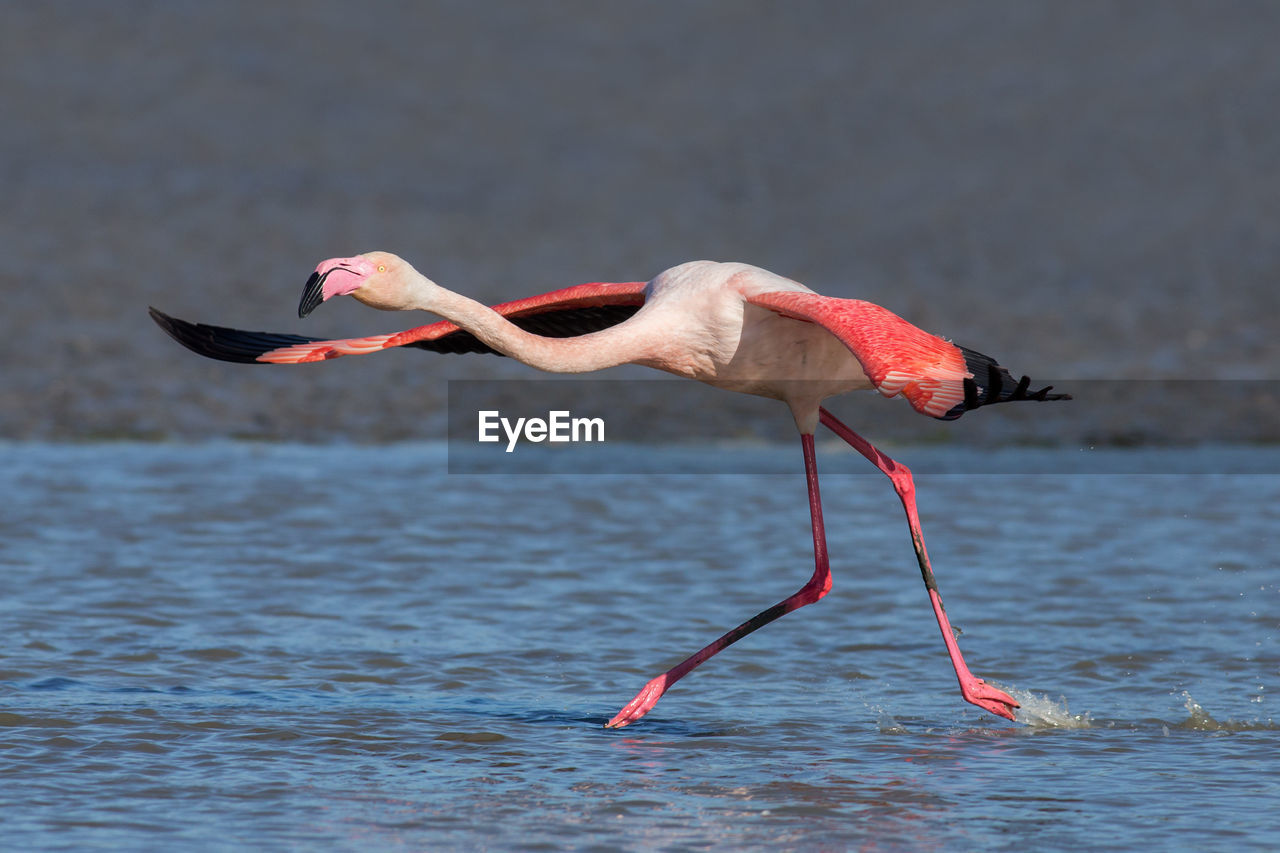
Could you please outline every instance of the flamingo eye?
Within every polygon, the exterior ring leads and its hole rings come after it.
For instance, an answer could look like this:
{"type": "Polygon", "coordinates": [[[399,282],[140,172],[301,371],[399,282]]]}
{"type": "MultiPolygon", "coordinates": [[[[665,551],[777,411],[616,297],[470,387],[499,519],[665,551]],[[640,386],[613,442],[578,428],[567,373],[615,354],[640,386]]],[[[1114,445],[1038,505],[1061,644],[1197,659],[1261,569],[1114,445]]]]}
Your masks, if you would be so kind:
{"type": "Polygon", "coordinates": [[[385,264],[379,264],[377,267],[377,271],[380,273],[385,273],[387,268],[385,264]]]}

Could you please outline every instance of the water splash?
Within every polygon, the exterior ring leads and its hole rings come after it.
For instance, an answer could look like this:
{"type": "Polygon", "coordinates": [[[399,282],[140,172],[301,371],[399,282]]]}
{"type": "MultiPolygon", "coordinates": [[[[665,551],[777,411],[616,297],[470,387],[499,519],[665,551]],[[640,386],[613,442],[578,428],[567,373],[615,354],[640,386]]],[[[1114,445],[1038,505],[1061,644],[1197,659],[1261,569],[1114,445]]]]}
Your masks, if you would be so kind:
{"type": "Polygon", "coordinates": [[[882,708],[876,708],[877,714],[877,724],[879,729],[882,734],[908,734],[909,730],[897,721],[890,712],[882,708]]]}
{"type": "Polygon", "coordinates": [[[1016,722],[1035,728],[1060,728],[1075,729],[1090,728],[1092,724],[1091,715],[1087,712],[1080,714],[1071,714],[1066,698],[1061,695],[1056,702],[1043,694],[1038,695],[1031,692],[1002,686],[1001,688],[1019,702],[1020,706],[1015,712],[1016,722]]]}
{"type": "Polygon", "coordinates": [[[1182,722],[1178,724],[1178,728],[1200,731],[1219,731],[1223,729],[1223,725],[1213,718],[1187,691],[1183,691],[1184,705],[1188,713],[1188,718],[1182,722]]]}
{"type": "Polygon", "coordinates": [[[1273,731],[1279,727],[1272,719],[1247,721],[1228,720],[1224,722],[1218,721],[1195,700],[1188,691],[1183,691],[1182,695],[1188,715],[1186,719],[1176,724],[1174,728],[1185,731],[1217,732],[1224,733],[1251,731],[1273,731]]]}

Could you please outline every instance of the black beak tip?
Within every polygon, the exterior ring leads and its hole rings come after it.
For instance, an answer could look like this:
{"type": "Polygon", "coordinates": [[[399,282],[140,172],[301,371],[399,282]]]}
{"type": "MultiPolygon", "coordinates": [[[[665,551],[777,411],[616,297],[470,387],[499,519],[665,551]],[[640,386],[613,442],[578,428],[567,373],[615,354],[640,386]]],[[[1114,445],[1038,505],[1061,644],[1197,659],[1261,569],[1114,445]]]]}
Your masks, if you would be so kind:
{"type": "Polygon", "coordinates": [[[324,301],[323,290],[324,277],[317,272],[313,272],[307,281],[304,290],[298,309],[299,318],[305,318],[318,306],[324,301]]]}

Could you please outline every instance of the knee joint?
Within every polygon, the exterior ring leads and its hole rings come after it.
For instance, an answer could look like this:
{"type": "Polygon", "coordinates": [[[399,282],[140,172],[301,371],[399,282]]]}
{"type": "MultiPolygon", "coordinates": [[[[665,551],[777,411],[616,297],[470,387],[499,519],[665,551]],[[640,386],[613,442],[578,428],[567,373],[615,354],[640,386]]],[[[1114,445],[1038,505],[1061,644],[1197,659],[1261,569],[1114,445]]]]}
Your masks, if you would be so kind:
{"type": "Polygon", "coordinates": [[[892,469],[887,472],[893,484],[896,491],[901,495],[909,495],[914,493],[914,482],[912,474],[910,470],[907,466],[895,461],[892,469]]]}

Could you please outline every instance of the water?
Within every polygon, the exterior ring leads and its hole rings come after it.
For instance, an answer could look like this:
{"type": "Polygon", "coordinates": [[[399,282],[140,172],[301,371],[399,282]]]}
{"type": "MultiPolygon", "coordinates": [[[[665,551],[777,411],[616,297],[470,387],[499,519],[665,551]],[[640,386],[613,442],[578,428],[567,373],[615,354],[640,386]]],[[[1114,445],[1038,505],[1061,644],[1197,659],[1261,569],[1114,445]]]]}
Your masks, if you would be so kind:
{"type": "MultiPolygon", "coordinates": [[[[1137,849],[1273,849],[1280,826],[1280,745],[1274,695],[1280,682],[1276,532],[1280,477],[1272,475],[922,475],[920,508],[942,591],[971,667],[1024,702],[1019,723],[1006,723],[960,701],[889,485],[845,453],[820,457],[835,581],[831,596],[745,639],[675,687],[643,722],[616,732],[601,726],[652,674],[798,586],[812,569],[798,447],[778,447],[795,474],[527,476],[449,475],[444,445],[318,446],[230,443],[0,444],[0,625],[0,834],[7,849],[506,849],[1137,849]]],[[[946,449],[902,448],[901,459],[924,463],[946,449]]],[[[1275,471],[1275,451],[1259,451],[1261,469],[1275,471]]]]}
{"type": "MultiPolygon", "coordinates": [[[[190,320],[319,336],[369,335],[411,325],[347,301],[297,321],[301,285],[318,260],[377,247],[399,252],[441,283],[493,303],[590,280],[639,280],[692,257],[752,261],[834,296],[868,299],[1078,396],[1069,408],[1026,407],[945,427],[915,417],[914,440],[1004,446],[1010,437],[1049,448],[981,457],[909,446],[940,584],[972,668],[1022,699],[1025,721],[1012,725],[960,703],[889,487],[849,453],[821,456],[836,587],[828,598],[753,635],[677,686],[642,723],[617,733],[600,727],[649,677],[803,582],[811,561],[799,450],[654,450],[630,471],[741,471],[740,476],[461,474],[433,444],[0,443],[0,849],[849,849],[1275,848],[1278,458],[1245,445],[1277,440],[1280,187],[1275,4],[871,4],[863,3],[385,3],[121,2],[6,4],[0,35],[1,130],[0,439],[106,442],[111,439],[442,440],[449,379],[528,379],[511,361],[397,353],[292,370],[213,364],[180,351],[146,317],[148,303],[190,320]],[[1234,440],[1172,476],[1168,456],[1113,445],[1234,440]],[[1134,393],[1134,379],[1178,380],[1192,398],[1134,393]],[[1085,475],[1075,445],[1112,446],[1089,459],[1125,474],[1085,475]],[[1101,377],[1121,391],[1099,408],[1101,377]]],[[[642,428],[770,440],[739,425],[789,427],[774,403],[743,397],[691,403],[653,382],[642,428]]]]}

